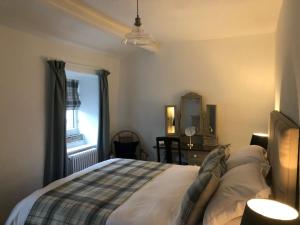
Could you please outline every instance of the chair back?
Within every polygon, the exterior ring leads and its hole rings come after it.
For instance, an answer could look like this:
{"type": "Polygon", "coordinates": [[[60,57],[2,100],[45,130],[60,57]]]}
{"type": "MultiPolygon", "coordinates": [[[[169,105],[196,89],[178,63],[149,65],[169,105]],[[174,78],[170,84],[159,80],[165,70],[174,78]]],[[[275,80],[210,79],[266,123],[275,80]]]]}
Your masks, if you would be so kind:
{"type": "Polygon", "coordinates": [[[160,162],[160,151],[161,147],[163,147],[165,151],[165,159],[167,163],[173,163],[174,161],[172,152],[176,150],[178,152],[179,160],[179,164],[182,165],[181,150],[180,138],[178,137],[157,137],[156,140],[156,142],[158,162],[160,162]],[[163,146],[159,143],[162,143],[163,141],[163,146]],[[175,143],[176,143],[176,145],[172,144],[175,143]]]}

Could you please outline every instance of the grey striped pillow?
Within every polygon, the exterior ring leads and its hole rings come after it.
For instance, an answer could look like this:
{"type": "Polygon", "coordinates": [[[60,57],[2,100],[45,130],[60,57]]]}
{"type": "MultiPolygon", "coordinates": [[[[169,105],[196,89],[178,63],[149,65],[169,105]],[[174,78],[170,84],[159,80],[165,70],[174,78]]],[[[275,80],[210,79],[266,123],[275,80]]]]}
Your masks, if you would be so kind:
{"type": "Polygon", "coordinates": [[[209,153],[205,158],[199,170],[199,174],[202,172],[212,171],[215,167],[219,166],[221,170],[221,175],[222,175],[226,172],[227,168],[226,160],[227,160],[229,156],[229,152],[227,150],[227,146],[220,146],[209,153]]]}
{"type": "Polygon", "coordinates": [[[193,225],[198,223],[203,214],[205,206],[219,185],[221,172],[219,167],[217,167],[211,171],[203,172],[200,173],[184,195],[181,205],[181,207],[176,219],[176,225],[193,225]]]}

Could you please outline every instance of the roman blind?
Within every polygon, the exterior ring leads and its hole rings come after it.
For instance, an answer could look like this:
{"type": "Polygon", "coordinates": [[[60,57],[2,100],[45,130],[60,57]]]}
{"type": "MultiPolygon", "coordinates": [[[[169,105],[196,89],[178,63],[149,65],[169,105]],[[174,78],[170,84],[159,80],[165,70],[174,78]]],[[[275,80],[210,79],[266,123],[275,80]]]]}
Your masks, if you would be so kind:
{"type": "Polygon", "coordinates": [[[81,102],[79,96],[78,90],[79,82],[78,80],[71,79],[67,79],[67,91],[66,108],[69,110],[75,110],[79,108],[81,104],[81,102]]]}

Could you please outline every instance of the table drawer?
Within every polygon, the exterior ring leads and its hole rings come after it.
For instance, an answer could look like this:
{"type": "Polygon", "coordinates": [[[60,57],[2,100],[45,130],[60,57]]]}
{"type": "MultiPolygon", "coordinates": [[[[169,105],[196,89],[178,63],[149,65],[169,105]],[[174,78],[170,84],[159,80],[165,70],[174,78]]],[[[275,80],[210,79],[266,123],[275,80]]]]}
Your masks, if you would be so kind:
{"type": "Polygon", "coordinates": [[[199,165],[199,167],[202,163],[202,162],[206,156],[209,152],[192,151],[190,152],[188,152],[188,164],[191,165],[199,165]]]}

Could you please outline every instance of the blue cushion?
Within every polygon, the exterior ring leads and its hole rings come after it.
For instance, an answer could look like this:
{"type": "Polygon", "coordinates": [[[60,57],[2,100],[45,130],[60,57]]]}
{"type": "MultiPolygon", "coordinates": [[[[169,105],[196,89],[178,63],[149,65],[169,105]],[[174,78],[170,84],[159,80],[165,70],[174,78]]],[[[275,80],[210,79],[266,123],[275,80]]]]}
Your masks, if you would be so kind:
{"type": "Polygon", "coordinates": [[[134,142],[124,142],[114,141],[115,149],[115,153],[117,158],[137,159],[136,152],[136,147],[137,147],[139,143],[138,141],[134,142]]]}

